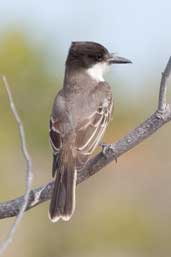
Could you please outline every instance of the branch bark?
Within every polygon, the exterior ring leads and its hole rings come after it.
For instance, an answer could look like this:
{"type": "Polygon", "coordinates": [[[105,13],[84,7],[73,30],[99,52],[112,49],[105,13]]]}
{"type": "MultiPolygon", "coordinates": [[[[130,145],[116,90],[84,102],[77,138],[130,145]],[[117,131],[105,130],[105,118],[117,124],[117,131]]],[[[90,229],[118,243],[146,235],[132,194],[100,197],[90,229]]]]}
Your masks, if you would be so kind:
{"type": "MultiPolygon", "coordinates": [[[[108,145],[105,149],[105,156],[103,151],[99,153],[89,161],[82,171],[78,175],[77,184],[82,182],[91,176],[95,174],[108,164],[137,145],[157,131],[161,127],[165,124],[171,121],[171,105],[166,103],[166,91],[167,87],[166,83],[169,76],[171,72],[171,56],[162,75],[160,86],[158,106],[157,110],[148,118],[141,124],[122,138],[115,143],[108,145]]],[[[53,190],[54,182],[52,181],[47,184],[38,188],[31,190],[26,210],[28,210],[50,199],[53,190]]],[[[16,216],[20,209],[23,202],[23,196],[22,196],[8,202],[0,203],[0,219],[16,216]]]]}

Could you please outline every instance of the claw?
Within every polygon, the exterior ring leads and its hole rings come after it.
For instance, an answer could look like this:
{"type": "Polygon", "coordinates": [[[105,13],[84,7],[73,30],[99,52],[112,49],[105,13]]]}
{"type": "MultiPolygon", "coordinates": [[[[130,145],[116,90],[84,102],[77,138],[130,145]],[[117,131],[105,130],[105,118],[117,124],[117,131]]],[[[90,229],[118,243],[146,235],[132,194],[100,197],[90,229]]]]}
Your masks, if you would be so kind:
{"type": "Polygon", "coordinates": [[[111,150],[114,157],[115,162],[117,163],[117,154],[116,156],[115,151],[113,145],[111,144],[100,143],[99,146],[102,147],[102,153],[106,160],[107,158],[107,151],[111,150]]]}

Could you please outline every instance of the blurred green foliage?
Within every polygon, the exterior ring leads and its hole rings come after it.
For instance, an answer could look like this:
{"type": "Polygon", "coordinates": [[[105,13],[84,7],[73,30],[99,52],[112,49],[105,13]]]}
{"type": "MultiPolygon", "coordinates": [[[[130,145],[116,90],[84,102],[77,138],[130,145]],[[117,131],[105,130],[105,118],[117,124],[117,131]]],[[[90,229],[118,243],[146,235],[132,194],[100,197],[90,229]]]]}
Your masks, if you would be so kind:
{"type": "MultiPolygon", "coordinates": [[[[6,76],[12,89],[13,94],[18,110],[25,125],[26,131],[28,138],[34,142],[34,147],[42,147],[43,145],[47,145],[48,120],[54,95],[57,91],[57,86],[61,84],[58,76],[58,81],[47,73],[47,64],[43,56],[43,49],[34,47],[27,37],[21,31],[11,31],[4,35],[4,36],[0,41],[0,73],[6,76]]],[[[13,126],[10,126],[11,122],[11,118],[9,115],[9,111],[7,97],[3,89],[2,81],[1,83],[0,97],[1,109],[1,117],[3,117],[4,123],[4,128],[1,133],[1,138],[8,137],[9,134],[13,134],[14,132],[13,126]]]]}

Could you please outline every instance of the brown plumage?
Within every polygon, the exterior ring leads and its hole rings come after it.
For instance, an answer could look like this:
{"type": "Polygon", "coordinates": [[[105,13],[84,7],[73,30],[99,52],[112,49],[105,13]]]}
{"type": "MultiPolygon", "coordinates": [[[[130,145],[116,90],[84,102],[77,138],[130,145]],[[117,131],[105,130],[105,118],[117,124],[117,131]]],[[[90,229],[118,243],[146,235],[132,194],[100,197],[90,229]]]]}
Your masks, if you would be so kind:
{"type": "Polygon", "coordinates": [[[52,174],[55,179],[55,184],[49,210],[49,217],[54,222],[61,218],[64,220],[69,220],[73,213],[75,208],[75,189],[76,185],[77,171],[82,169],[90,157],[97,145],[100,141],[110,120],[113,106],[112,93],[110,86],[103,80],[102,74],[105,67],[115,62],[114,59],[118,63],[125,63],[130,62],[129,60],[122,58],[118,61],[117,57],[110,55],[106,48],[99,44],[92,42],[73,42],[70,48],[66,62],[66,66],[64,84],[63,88],[57,95],[54,102],[50,122],[50,140],[53,151],[53,159],[52,174]]]}

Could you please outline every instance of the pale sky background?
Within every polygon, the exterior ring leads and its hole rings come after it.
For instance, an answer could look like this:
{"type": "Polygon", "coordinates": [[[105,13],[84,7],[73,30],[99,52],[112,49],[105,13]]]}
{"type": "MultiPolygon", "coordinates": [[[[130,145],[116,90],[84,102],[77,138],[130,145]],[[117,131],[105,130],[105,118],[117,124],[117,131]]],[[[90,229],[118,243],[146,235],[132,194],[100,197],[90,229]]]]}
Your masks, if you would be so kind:
{"type": "Polygon", "coordinates": [[[62,52],[62,58],[61,67],[63,67],[68,48],[71,41],[84,40],[89,40],[96,41],[105,45],[110,50],[128,58],[133,61],[133,65],[128,65],[113,68],[112,76],[115,76],[121,80],[124,87],[139,89],[144,86],[144,81],[151,81],[151,76],[155,75],[156,81],[160,81],[160,75],[171,53],[171,0],[162,1],[148,0],[139,1],[133,0],[128,1],[120,0],[121,1],[111,0],[99,1],[93,0],[80,1],[60,0],[62,1],[52,0],[47,1],[39,0],[35,1],[31,0],[27,1],[21,0],[8,0],[4,1],[0,0],[0,30],[3,31],[14,26],[22,28],[31,35],[34,41],[41,44],[47,50],[47,54],[51,63],[55,66],[57,53],[62,52]]]}

